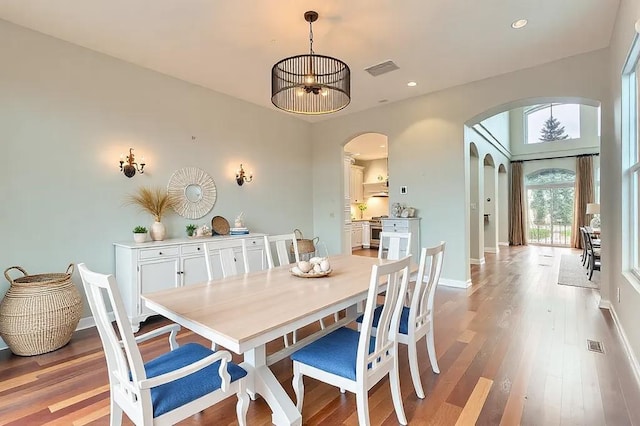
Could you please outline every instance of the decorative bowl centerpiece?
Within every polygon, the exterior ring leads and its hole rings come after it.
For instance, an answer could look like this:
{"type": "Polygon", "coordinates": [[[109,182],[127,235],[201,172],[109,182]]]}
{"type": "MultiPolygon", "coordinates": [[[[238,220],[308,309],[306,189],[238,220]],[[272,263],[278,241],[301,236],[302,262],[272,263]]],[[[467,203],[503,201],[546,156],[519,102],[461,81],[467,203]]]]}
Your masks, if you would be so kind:
{"type": "Polygon", "coordinates": [[[304,278],[316,278],[328,276],[332,271],[328,258],[324,257],[313,257],[307,261],[304,260],[297,263],[290,271],[293,275],[304,278]]]}

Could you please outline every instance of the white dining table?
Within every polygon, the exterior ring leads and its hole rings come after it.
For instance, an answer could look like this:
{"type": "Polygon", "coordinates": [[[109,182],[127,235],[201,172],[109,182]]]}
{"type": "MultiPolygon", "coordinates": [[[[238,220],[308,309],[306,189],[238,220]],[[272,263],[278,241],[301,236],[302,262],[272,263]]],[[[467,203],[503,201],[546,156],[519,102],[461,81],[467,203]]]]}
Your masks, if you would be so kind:
{"type": "Polygon", "coordinates": [[[238,354],[243,354],[244,360],[240,365],[248,371],[248,390],[253,399],[257,393],[263,397],[272,410],[272,422],[277,425],[302,425],[302,419],[299,411],[270,369],[270,365],[288,356],[300,347],[355,319],[357,313],[356,304],[366,299],[372,266],[387,261],[374,258],[349,255],[330,256],[332,273],[326,277],[316,278],[301,278],[291,274],[289,265],[168,290],[141,295],[149,309],[238,354]],[[348,315],[339,321],[283,350],[267,356],[266,343],[344,309],[348,315]]]}

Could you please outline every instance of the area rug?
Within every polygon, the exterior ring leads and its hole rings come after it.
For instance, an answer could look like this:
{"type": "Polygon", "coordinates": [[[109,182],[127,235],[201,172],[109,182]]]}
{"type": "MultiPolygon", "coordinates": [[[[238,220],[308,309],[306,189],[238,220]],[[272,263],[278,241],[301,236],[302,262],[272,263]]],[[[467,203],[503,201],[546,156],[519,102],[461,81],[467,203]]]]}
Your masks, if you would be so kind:
{"type": "Polygon", "coordinates": [[[558,284],[563,285],[597,289],[599,288],[600,271],[595,270],[591,281],[589,281],[586,268],[582,266],[582,261],[579,256],[566,254],[562,254],[561,259],[558,280],[558,284]]]}

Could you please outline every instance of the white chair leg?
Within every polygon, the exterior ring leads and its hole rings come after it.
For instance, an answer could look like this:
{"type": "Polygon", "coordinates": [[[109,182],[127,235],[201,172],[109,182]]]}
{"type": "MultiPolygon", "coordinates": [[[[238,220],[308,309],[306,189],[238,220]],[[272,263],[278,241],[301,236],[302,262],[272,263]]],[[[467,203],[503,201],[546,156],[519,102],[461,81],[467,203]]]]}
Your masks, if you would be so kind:
{"type": "Polygon", "coordinates": [[[303,377],[299,370],[299,365],[294,361],[293,367],[294,371],[293,377],[292,384],[293,389],[296,396],[296,407],[301,414],[302,412],[303,403],[304,395],[304,388],[303,377]]]}
{"type": "Polygon", "coordinates": [[[247,392],[245,386],[241,386],[240,390],[238,391],[237,396],[238,401],[236,405],[236,410],[237,418],[239,426],[246,426],[246,415],[248,411],[249,403],[249,397],[247,392]]]}
{"type": "Polygon", "coordinates": [[[368,395],[367,391],[363,388],[359,388],[356,392],[357,413],[360,426],[369,426],[370,424],[369,418],[368,401],[368,395]]]}
{"type": "Polygon", "coordinates": [[[409,342],[407,348],[411,377],[417,397],[424,400],[425,396],[421,383],[418,361],[417,360],[417,351],[416,342],[409,342]]]}
{"type": "Polygon", "coordinates": [[[403,405],[399,379],[398,373],[398,369],[397,356],[394,360],[394,367],[389,373],[390,385],[392,396],[392,398],[398,421],[401,425],[407,425],[407,421],[404,410],[403,405]]]}
{"type": "Polygon", "coordinates": [[[432,369],[434,373],[439,374],[440,372],[437,360],[435,348],[434,337],[433,326],[432,322],[430,326],[430,330],[426,336],[427,345],[427,349],[432,369]]]}
{"type": "Polygon", "coordinates": [[[114,393],[112,388],[110,395],[111,395],[110,408],[110,426],[120,426],[122,423],[122,417],[123,411],[121,407],[115,403],[113,397],[114,393]]]}

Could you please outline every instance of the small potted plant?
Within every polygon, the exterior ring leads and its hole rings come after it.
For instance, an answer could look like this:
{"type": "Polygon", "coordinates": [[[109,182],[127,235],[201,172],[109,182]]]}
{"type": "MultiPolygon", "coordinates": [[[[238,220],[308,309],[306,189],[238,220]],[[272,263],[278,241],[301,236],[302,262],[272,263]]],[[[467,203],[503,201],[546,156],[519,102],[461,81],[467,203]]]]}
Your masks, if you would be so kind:
{"type": "Polygon", "coordinates": [[[365,210],[368,208],[367,204],[363,203],[361,203],[357,206],[360,211],[360,219],[363,219],[363,215],[365,210]]]}
{"type": "Polygon", "coordinates": [[[195,231],[196,231],[197,227],[195,224],[190,224],[186,225],[186,231],[188,236],[191,237],[193,236],[195,231]]]}
{"type": "Polygon", "coordinates": [[[148,231],[146,227],[142,226],[136,226],[133,230],[134,237],[134,241],[137,243],[142,243],[146,241],[148,231]]]}

